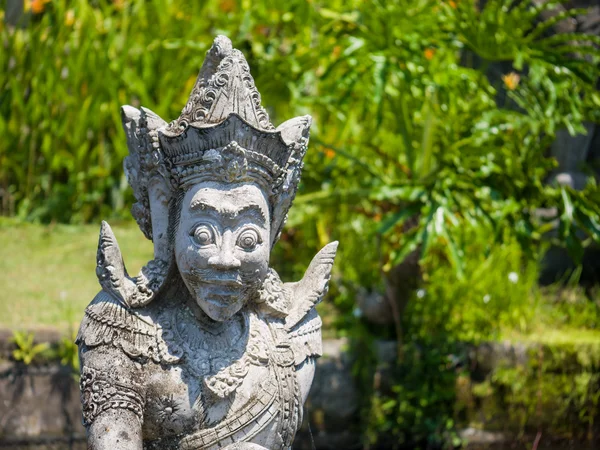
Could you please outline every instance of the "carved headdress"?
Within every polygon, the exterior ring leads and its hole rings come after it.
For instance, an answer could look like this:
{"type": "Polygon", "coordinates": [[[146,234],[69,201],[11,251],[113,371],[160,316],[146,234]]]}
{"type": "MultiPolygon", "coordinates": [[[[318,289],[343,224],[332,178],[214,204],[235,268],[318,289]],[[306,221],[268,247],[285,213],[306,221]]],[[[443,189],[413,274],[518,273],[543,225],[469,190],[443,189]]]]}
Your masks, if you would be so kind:
{"type": "Polygon", "coordinates": [[[106,255],[121,255],[109,226],[104,223],[101,234],[98,262],[98,275],[103,286],[115,291],[131,306],[141,306],[150,302],[162,284],[172,260],[172,249],[168,236],[169,205],[176,194],[196,183],[207,180],[228,183],[254,183],[260,186],[270,202],[272,245],[277,241],[296,192],[308,141],[311,117],[303,116],[288,120],[276,128],[271,123],[261,101],[247,62],[240,51],[232,48],[231,40],[223,36],[218,36],[209,50],[187,103],[178,119],[168,124],[153,112],[145,108],[137,109],[127,105],[122,108],[122,119],[127,138],[130,154],[124,161],[125,170],[136,200],[131,212],[147,238],[154,241],[155,259],[148,264],[137,278],[129,278],[124,269],[114,262],[106,262],[106,255]],[[115,272],[125,273],[125,280],[116,284],[115,272]]]}
{"type": "Polygon", "coordinates": [[[311,121],[311,116],[297,117],[284,123],[276,129],[270,122],[244,56],[239,50],[233,49],[230,39],[219,35],[208,52],[188,101],[179,118],[168,125],[149,110],[143,108],[139,112],[131,107],[123,107],[124,125],[129,137],[130,156],[126,159],[125,168],[139,205],[134,207],[134,214],[146,235],[150,237],[147,196],[142,187],[155,169],[143,161],[149,159],[169,182],[173,189],[184,188],[200,181],[211,180],[227,182],[254,182],[260,185],[271,200],[273,226],[272,231],[273,243],[277,240],[298,186],[303,158],[306,152],[311,121]],[[136,116],[140,117],[138,126],[130,127],[136,116]]]}

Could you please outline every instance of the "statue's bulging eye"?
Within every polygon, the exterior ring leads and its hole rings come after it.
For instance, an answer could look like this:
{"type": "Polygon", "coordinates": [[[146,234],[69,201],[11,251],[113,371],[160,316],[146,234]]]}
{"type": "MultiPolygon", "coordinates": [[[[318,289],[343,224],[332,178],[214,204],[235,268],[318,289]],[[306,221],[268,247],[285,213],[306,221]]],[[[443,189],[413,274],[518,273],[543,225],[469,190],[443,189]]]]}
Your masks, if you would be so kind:
{"type": "Polygon", "coordinates": [[[245,250],[253,250],[259,243],[259,236],[256,230],[251,229],[247,229],[240,234],[237,241],[237,245],[241,248],[245,250]]]}
{"type": "Polygon", "coordinates": [[[196,228],[193,234],[193,239],[196,244],[200,246],[205,246],[213,244],[215,241],[213,230],[209,227],[204,225],[201,225],[196,228]]]}

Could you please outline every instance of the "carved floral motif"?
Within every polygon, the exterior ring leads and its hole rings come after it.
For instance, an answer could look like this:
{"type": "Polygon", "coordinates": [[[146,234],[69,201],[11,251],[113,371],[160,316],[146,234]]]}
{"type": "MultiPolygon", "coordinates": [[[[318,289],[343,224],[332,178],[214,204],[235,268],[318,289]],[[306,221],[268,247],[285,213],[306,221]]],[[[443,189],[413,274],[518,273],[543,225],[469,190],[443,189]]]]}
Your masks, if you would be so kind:
{"type": "Polygon", "coordinates": [[[83,367],[81,371],[80,385],[84,424],[89,425],[101,412],[111,409],[119,408],[132,411],[142,422],[143,418],[144,399],[140,392],[142,387],[133,385],[125,385],[109,378],[102,372],[89,367],[83,367]]]}

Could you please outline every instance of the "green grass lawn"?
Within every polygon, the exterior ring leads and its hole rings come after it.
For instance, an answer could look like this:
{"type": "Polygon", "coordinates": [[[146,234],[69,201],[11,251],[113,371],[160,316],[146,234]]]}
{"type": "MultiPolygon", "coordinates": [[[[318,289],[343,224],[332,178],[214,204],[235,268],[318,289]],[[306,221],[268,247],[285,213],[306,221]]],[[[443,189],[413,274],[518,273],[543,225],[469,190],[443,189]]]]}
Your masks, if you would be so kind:
{"type": "MultiPolygon", "coordinates": [[[[52,326],[66,332],[77,327],[83,315],[83,310],[100,289],[95,273],[97,244],[99,225],[38,225],[0,221],[0,326],[16,330],[52,326]]],[[[584,297],[583,292],[579,287],[560,291],[561,295],[550,290],[543,291],[542,299],[537,303],[536,319],[525,335],[509,328],[502,333],[502,338],[511,341],[530,341],[541,342],[563,340],[573,342],[598,340],[600,331],[596,329],[600,300],[596,300],[598,307],[584,297]]],[[[139,270],[152,256],[152,243],[145,238],[134,222],[111,224],[120,245],[129,273],[135,277],[139,270]]],[[[335,336],[333,322],[338,314],[331,299],[320,304],[320,311],[325,324],[325,336],[335,336]]]]}
{"type": "MultiPolygon", "coordinates": [[[[99,224],[82,226],[62,225],[0,224],[0,326],[16,329],[33,329],[46,326],[53,326],[66,331],[77,327],[86,306],[100,289],[95,272],[99,224]]],[[[112,226],[130,274],[137,275],[139,270],[152,256],[152,243],[145,238],[134,222],[112,226]]]]}

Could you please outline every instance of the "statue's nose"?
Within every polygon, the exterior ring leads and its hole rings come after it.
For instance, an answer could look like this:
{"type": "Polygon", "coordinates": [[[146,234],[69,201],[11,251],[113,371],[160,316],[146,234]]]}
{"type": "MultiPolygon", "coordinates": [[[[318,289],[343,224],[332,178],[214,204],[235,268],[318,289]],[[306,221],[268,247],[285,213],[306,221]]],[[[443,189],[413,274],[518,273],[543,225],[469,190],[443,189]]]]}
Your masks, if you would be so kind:
{"type": "Polygon", "coordinates": [[[239,259],[235,257],[234,251],[235,249],[235,243],[233,235],[230,230],[226,230],[222,237],[221,244],[218,248],[218,252],[209,258],[208,263],[212,267],[220,269],[235,269],[240,267],[241,263],[239,259]]]}

